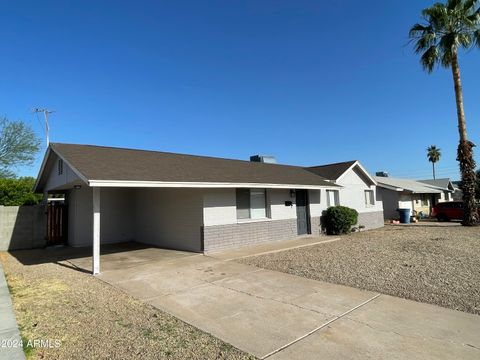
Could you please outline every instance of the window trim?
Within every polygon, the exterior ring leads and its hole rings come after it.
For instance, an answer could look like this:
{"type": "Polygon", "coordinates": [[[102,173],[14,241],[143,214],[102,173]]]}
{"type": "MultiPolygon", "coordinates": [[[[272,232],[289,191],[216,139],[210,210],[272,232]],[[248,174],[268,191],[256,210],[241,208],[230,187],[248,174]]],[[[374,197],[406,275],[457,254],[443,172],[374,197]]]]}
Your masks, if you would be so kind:
{"type": "Polygon", "coordinates": [[[364,192],[364,198],[365,206],[368,207],[374,207],[376,203],[375,194],[374,190],[372,189],[365,189],[364,192]],[[367,194],[371,194],[371,198],[369,195],[370,202],[368,201],[367,201],[367,194]]]}
{"type": "Polygon", "coordinates": [[[242,223],[260,221],[271,220],[271,210],[269,204],[269,198],[268,193],[266,188],[237,188],[235,193],[236,197],[236,205],[235,203],[236,211],[236,215],[237,223],[242,223]],[[262,191],[264,196],[264,203],[265,217],[252,217],[252,209],[251,205],[252,193],[252,189],[256,192],[262,191]],[[238,198],[239,190],[248,190],[249,195],[248,200],[248,217],[239,218],[238,213],[239,208],[238,207],[238,198]]]}

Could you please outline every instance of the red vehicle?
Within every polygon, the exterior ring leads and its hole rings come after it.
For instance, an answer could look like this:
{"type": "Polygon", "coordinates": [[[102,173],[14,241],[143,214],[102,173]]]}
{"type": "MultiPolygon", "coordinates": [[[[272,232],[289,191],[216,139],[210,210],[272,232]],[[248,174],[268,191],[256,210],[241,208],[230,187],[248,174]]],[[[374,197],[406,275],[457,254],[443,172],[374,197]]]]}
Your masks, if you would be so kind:
{"type": "MultiPolygon", "coordinates": [[[[461,201],[452,201],[450,202],[443,202],[439,203],[432,209],[431,216],[436,218],[439,221],[462,220],[464,215],[463,202],[461,201]]],[[[480,216],[480,208],[477,209],[480,216]]]]}

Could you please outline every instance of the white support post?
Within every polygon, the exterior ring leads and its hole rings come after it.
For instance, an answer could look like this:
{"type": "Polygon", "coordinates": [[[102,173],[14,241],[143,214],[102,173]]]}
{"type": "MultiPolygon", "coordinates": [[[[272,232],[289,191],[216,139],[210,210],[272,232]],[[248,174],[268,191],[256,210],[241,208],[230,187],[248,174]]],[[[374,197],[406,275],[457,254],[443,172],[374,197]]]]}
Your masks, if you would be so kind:
{"type": "Polygon", "coordinates": [[[93,187],[93,252],[92,271],[93,275],[100,274],[100,188],[96,187],[93,187]]]}

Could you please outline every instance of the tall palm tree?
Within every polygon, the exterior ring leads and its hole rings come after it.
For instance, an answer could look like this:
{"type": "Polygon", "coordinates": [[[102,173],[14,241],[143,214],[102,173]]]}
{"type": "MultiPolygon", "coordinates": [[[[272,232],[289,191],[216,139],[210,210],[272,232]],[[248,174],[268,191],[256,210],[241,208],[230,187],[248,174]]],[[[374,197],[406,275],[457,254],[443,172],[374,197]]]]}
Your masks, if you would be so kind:
{"type": "Polygon", "coordinates": [[[459,134],[460,139],[457,154],[462,179],[461,183],[465,212],[462,224],[468,226],[477,225],[479,220],[475,200],[475,162],[473,158],[473,150],[474,144],[468,140],[464,110],[458,53],[460,49],[467,50],[473,48],[480,48],[480,15],[479,0],[448,0],[444,3],[436,3],[432,6],[422,11],[423,24],[417,23],[410,29],[409,36],[415,44],[414,48],[416,53],[421,55],[421,63],[424,69],[430,74],[438,64],[445,68],[451,68],[453,78],[456,102],[459,134]]]}
{"type": "Polygon", "coordinates": [[[441,152],[439,148],[438,149],[435,145],[431,145],[431,146],[427,148],[427,155],[428,161],[432,163],[433,177],[433,179],[436,179],[435,168],[435,163],[439,161],[441,156],[441,152]]]}

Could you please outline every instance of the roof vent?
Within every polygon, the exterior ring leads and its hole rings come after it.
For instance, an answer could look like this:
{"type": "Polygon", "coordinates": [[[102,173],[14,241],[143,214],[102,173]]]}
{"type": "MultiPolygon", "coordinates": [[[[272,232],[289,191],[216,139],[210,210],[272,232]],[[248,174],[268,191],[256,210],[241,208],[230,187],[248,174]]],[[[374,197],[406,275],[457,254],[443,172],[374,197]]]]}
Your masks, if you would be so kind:
{"type": "Polygon", "coordinates": [[[383,171],[378,171],[380,172],[376,172],[376,176],[379,177],[389,177],[389,174],[387,172],[383,171]]]}
{"type": "Polygon", "coordinates": [[[252,155],[254,156],[250,156],[250,161],[253,162],[259,162],[272,164],[276,164],[277,162],[275,157],[274,156],[264,155],[252,155]]]}

